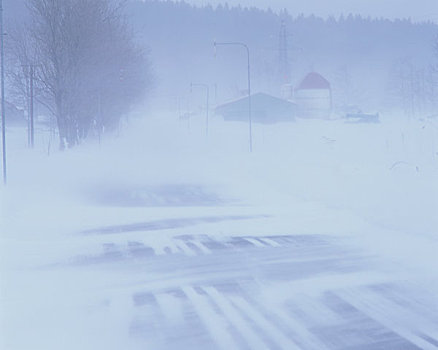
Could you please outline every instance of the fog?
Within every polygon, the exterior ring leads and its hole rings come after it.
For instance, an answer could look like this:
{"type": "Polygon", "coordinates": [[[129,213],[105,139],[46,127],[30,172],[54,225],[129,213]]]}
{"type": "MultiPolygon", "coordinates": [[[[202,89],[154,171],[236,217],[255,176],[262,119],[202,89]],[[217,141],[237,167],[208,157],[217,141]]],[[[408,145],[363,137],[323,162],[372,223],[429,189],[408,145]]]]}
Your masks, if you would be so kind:
{"type": "Polygon", "coordinates": [[[4,1],[5,37],[5,154],[4,183],[0,188],[0,350],[45,349],[438,349],[438,277],[435,258],[438,245],[438,74],[437,25],[422,18],[434,4],[418,2],[415,7],[400,3],[392,10],[371,1],[333,2],[330,8],[320,2],[299,2],[284,12],[282,1],[220,4],[215,2],[129,1],[119,8],[117,1],[97,0],[4,1]]]}

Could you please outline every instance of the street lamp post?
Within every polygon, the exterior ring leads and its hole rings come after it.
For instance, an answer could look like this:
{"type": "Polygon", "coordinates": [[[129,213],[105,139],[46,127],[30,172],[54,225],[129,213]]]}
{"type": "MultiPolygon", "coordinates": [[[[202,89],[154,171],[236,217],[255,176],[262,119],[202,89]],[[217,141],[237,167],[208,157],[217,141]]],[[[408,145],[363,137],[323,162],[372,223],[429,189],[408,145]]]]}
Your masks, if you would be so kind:
{"type": "Polygon", "coordinates": [[[251,88],[250,67],[250,55],[249,48],[246,44],[239,42],[214,42],[214,47],[216,51],[216,47],[222,45],[222,46],[227,45],[240,46],[245,48],[246,49],[247,57],[247,74],[248,94],[248,111],[249,133],[249,148],[251,153],[252,151],[252,123],[251,102],[251,88]]]}
{"type": "Polygon", "coordinates": [[[195,83],[191,83],[191,92],[193,87],[194,86],[198,86],[206,88],[206,134],[208,137],[209,119],[209,86],[206,84],[195,83]]]}
{"type": "Polygon", "coordinates": [[[6,160],[6,135],[5,131],[6,127],[5,114],[5,93],[4,80],[5,76],[4,69],[4,41],[3,18],[3,2],[4,1],[0,0],[0,57],[1,61],[0,76],[1,84],[0,82],[1,88],[1,109],[2,123],[1,121],[2,129],[2,153],[3,175],[3,181],[6,186],[7,181],[6,160]]]}

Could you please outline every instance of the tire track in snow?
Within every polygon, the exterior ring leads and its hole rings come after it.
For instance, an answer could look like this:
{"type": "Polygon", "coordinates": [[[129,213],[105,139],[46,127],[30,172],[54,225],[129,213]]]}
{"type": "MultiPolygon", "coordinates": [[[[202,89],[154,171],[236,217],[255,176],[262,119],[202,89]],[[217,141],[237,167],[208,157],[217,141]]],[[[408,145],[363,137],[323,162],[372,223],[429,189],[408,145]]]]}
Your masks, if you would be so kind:
{"type": "Polygon", "coordinates": [[[395,306],[390,306],[379,297],[376,295],[371,296],[364,291],[356,292],[349,290],[337,291],[336,293],[339,297],[372,319],[374,319],[388,329],[392,331],[402,338],[407,340],[421,349],[426,350],[438,350],[438,346],[435,345],[416,334],[409,328],[403,324],[403,320],[410,320],[412,315],[407,315],[405,311],[400,312],[396,315],[389,316],[388,314],[393,313],[396,308],[395,306]]]}
{"type": "Polygon", "coordinates": [[[230,299],[233,305],[247,315],[249,319],[250,319],[262,329],[266,332],[266,334],[279,348],[287,350],[301,350],[297,343],[293,341],[279,330],[275,325],[258,310],[245,299],[240,296],[231,296],[230,299]]]}
{"type": "Polygon", "coordinates": [[[216,303],[227,319],[239,332],[250,349],[266,349],[266,345],[263,341],[259,334],[257,334],[255,330],[251,328],[247,321],[244,318],[228,299],[220,293],[213,287],[202,287],[205,291],[213,301],[215,303],[216,303]]]}
{"type": "Polygon", "coordinates": [[[208,300],[204,295],[200,295],[192,286],[187,286],[182,288],[183,291],[191,303],[212,337],[220,349],[226,350],[233,349],[239,349],[238,345],[229,332],[227,321],[221,316],[215,312],[208,300]]]}

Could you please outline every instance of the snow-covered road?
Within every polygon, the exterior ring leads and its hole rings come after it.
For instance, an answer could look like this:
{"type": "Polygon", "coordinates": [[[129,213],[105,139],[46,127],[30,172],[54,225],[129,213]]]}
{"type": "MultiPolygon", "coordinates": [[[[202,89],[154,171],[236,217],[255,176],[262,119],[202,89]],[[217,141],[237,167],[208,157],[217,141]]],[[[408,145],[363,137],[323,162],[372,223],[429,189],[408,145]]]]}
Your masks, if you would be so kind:
{"type": "MultiPolygon", "coordinates": [[[[54,264],[49,264],[33,272],[54,296],[65,293],[65,297],[55,302],[60,308],[54,311],[61,323],[63,318],[76,316],[79,309],[84,319],[89,315],[98,322],[118,323],[118,328],[107,331],[124,334],[129,341],[124,348],[142,349],[438,349],[438,311],[437,296],[430,292],[420,281],[406,281],[400,268],[367,251],[359,249],[349,239],[324,235],[260,235],[211,237],[207,234],[189,234],[172,236],[157,246],[154,236],[160,235],[160,228],[143,224],[98,228],[81,232],[84,240],[94,235],[101,246],[92,253],[76,254],[54,264]],[[75,288],[58,286],[70,278],[80,285],[75,288]],[[135,229],[136,240],[123,238],[135,229]],[[71,302],[76,312],[67,311],[65,306],[71,302]]],[[[191,225],[207,221],[209,225],[228,220],[243,220],[251,226],[251,218],[239,217],[193,218],[191,225]]],[[[184,231],[190,220],[169,220],[160,227],[166,229],[177,223],[182,224],[184,231]]],[[[37,349],[52,343],[35,337],[37,349]]],[[[45,307],[41,299],[38,305],[28,313],[45,307]]],[[[99,329],[98,335],[105,338],[105,329],[99,329]]],[[[103,349],[101,339],[93,345],[103,349]]],[[[113,344],[104,348],[118,348],[113,344]]],[[[50,314],[50,307],[44,310],[50,314]]]]}
{"type": "Polygon", "coordinates": [[[118,142],[98,149],[90,147],[50,157],[15,151],[10,187],[1,189],[2,201],[0,247],[0,348],[8,350],[232,349],[438,349],[437,216],[436,155],[416,149],[436,141],[416,134],[425,132],[421,125],[413,129],[409,152],[404,152],[396,145],[398,124],[363,126],[316,122],[311,125],[298,123],[288,128],[263,129],[266,144],[273,142],[272,150],[259,148],[253,155],[218,149],[211,138],[208,151],[205,141],[182,137],[180,145],[169,147],[172,143],[141,136],[131,139],[120,151],[118,142]],[[339,139],[337,145],[327,145],[320,139],[323,134],[339,139]],[[409,159],[410,163],[393,168],[399,159],[409,159]],[[285,144],[274,148],[276,140],[285,144]]]}
{"type": "Polygon", "coordinates": [[[438,305],[427,303],[438,301],[420,287],[394,278],[393,271],[381,269],[378,258],[346,246],[342,240],[327,236],[311,235],[226,237],[220,240],[213,239],[206,235],[196,236],[186,235],[174,238],[164,251],[157,251],[140,241],[120,245],[108,243],[103,246],[101,256],[81,257],[77,263],[84,268],[109,268],[136,274],[138,285],[129,297],[133,307],[129,329],[131,336],[155,349],[392,349],[438,349],[438,305]]]}

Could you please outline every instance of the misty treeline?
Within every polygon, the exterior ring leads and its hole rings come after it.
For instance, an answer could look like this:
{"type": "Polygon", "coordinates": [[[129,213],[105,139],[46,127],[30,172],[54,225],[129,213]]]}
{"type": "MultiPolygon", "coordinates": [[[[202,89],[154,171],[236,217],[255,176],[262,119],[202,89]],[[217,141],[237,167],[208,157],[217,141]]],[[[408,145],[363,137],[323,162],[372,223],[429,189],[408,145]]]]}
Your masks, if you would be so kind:
{"type": "Polygon", "coordinates": [[[151,49],[154,65],[167,91],[173,89],[175,94],[187,87],[191,79],[217,85],[219,99],[234,98],[246,85],[244,54],[237,49],[221,48],[214,59],[213,41],[242,41],[250,47],[254,91],[263,91],[278,95],[282,81],[279,47],[281,21],[286,24],[289,75],[294,86],[310,71],[314,70],[324,75],[332,84],[335,105],[354,105],[375,110],[395,108],[408,114],[431,113],[438,108],[438,76],[437,71],[438,51],[435,47],[438,33],[438,26],[432,22],[414,23],[407,19],[395,20],[348,15],[323,19],[313,15],[305,16],[293,11],[293,1],[287,11],[276,12],[262,9],[223,5],[198,7],[182,2],[150,0],[146,1],[131,1],[128,6],[134,27],[151,49]],[[176,65],[174,57],[178,57],[176,65]]]}
{"type": "Polygon", "coordinates": [[[424,66],[415,65],[411,60],[407,58],[401,59],[395,63],[391,70],[390,85],[389,87],[393,101],[404,113],[407,117],[428,116],[438,116],[438,36],[437,39],[437,63],[424,66]]]}
{"type": "Polygon", "coordinates": [[[133,36],[122,11],[123,4],[119,1],[103,0],[26,0],[26,6],[29,20],[10,29],[8,37],[9,71],[10,85],[14,91],[16,97],[21,98],[24,106],[29,106],[31,83],[33,81],[35,99],[44,106],[55,117],[60,139],[61,148],[74,146],[91,133],[95,135],[117,126],[122,115],[130,110],[131,105],[143,98],[150,82],[149,67],[146,53],[135,44],[133,36]]]}

